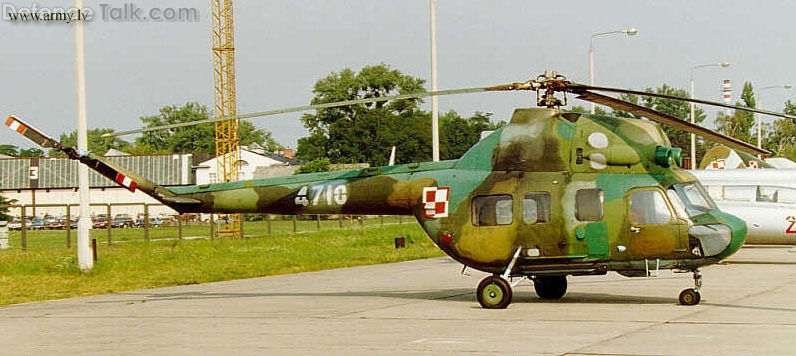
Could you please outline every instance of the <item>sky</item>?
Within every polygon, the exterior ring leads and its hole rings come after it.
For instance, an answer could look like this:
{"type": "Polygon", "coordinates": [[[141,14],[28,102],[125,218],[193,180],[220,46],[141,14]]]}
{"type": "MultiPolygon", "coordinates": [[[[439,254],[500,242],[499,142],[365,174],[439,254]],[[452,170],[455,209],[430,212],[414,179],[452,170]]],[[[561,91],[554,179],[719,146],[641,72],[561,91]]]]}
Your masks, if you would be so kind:
{"type": "MultiPolygon", "coordinates": [[[[730,68],[709,67],[695,70],[695,97],[721,101],[721,80],[733,80],[733,102],[737,100],[744,81],[751,81],[756,88],[796,83],[796,66],[791,65],[796,51],[796,34],[791,27],[796,1],[582,1],[436,0],[438,89],[484,86],[528,80],[550,68],[577,82],[588,83],[588,51],[591,34],[636,27],[638,36],[613,35],[597,37],[595,44],[595,85],[640,89],[667,84],[687,90],[691,66],[728,60],[730,68]]],[[[430,79],[429,0],[234,0],[238,114],[309,104],[314,83],[332,72],[382,63],[418,78],[430,79]]],[[[140,127],[140,116],[157,114],[160,107],[196,102],[213,107],[213,67],[211,49],[210,1],[178,0],[165,2],[171,8],[197,8],[201,19],[193,22],[161,22],[113,21],[102,18],[102,9],[108,1],[84,0],[84,6],[93,10],[96,18],[84,23],[88,127],[107,127],[119,130],[140,127]]],[[[5,21],[9,7],[31,7],[35,2],[0,0],[3,10],[0,33],[0,114],[14,113],[55,137],[75,128],[74,25],[64,23],[24,23],[5,21]]],[[[440,112],[455,110],[465,116],[477,111],[494,113],[494,120],[508,120],[514,108],[534,106],[534,93],[485,93],[440,97],[440,112]]],[[[271,131],[278,142],[295,148],[297,139],[308,134],[295,113],[251,120],[256,126],[271,131]]],[[[785,101],[794,98],[796,90],[773,89],[759,92],[763,109],[781,110],[785,101]]],[[[0,130],[0,143],[33,148],[30,142],[8,130],[0,130]]],[[[144,13],[164,2],[132,0],[144,13]]],[[[39,1],[38,7],[68,7],[73,1],[39,1]]],[[[430,110],[429,99],[423,107],[430,110]]]]}

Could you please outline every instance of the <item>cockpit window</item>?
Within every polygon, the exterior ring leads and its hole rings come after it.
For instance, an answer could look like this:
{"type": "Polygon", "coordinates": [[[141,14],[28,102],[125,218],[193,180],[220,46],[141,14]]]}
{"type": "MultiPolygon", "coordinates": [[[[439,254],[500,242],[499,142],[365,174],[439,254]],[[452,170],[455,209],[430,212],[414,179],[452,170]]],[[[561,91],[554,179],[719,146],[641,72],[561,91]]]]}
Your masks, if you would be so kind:
{"type": "Polygon", "coordinates": [[[685,208],[685,204],[680,198],[676,191],[672,188],[667,190],[667,195],[674,208],[676,213],[678,217],[685,219],[690,218],[685,208]]]}
{"type": "Polygon", "coordinates": [[[673,185],[675,190],[685,205],[685,209],[689,217],[692,217],[706,213],[712,210],[716,209],[716,205],[708,195],[703,186],[697,181],[692,181],[694,182],[682,183],[673,185]]]}

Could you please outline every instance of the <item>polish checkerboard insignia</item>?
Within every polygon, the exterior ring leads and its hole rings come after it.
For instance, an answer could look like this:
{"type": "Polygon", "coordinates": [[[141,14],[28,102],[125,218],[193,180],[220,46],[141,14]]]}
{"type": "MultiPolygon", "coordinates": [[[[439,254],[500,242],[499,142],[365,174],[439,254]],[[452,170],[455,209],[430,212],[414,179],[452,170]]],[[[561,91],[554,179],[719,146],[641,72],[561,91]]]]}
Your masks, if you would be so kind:
{"type": "Polygon", "coordinates": [[[425,187],[423,190],[423,197],[422,201],[424,209],[425,218],[433,218],[448,217],[448,210],[450,195],[450,187],[425,187]]]}
{"type": "Polygon", "coordinates": [[[712,168],[715,169],[725,169],[726,165],[726,161],[723,159],[719,159],[712,162],[711,163],[712,168]]]}

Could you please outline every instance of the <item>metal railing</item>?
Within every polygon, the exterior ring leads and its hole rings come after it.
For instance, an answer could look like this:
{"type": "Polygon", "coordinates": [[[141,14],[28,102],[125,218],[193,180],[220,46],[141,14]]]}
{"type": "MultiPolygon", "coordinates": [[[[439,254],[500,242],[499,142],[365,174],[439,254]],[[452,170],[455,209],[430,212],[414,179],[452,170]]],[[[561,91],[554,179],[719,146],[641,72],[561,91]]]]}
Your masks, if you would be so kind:
{"type": "MultiPolygon", "coordinates": [[[[161,204],[131,203],[99,204],[90,204],[95,212],[97,207],[103,208],[104,213],[96,214],[92,220],[91,239],[109,246],[137,241],[199,239],[215,239],[220,238],[217,226],[217,217],[212,214],[197,214],[169,215],[161,213],[156,216],[150,216],[151,208],[165,206],[161,204]],[[114,219],[114,210],[118,211],[120,207],[129,212],[131,207],[139,207],[135,220],[128,214],[126,219],[114,219]],[[98,223],[96,217],[104,218],[104,223],[98,223]]],[[[76,204],[37,204],[35,205],[16,205],[10,206],[12,214],[20,221],[19,227],[9,226],[9,239],[11,248],[48,247],[64,246],[70,248],[75,240],[77,219],[71,213],[78,210],[76,204]],[[32,217],[27,215],[27,211],[35,211],[36,208],[62,208],[61,219],[42,217],[32,217]],[[37,218],[35,226],[27,219],[37,218]]],[[[265,236],[275,234],[293,234],[370,226],[382,226],[393,224],[415,223],[415,219],[405,216],[371,216],[338,214],[330,215],[287,215],[265,214],[244,214],[241,225],[243,238],[265,236]]]]}

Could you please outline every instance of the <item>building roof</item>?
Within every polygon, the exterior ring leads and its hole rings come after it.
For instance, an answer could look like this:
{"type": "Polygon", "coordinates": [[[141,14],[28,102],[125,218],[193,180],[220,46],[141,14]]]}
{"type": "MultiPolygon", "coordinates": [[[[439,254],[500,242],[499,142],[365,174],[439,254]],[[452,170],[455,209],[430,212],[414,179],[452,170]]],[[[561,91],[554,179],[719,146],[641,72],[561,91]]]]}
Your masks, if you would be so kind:
{"type": "Polygon", "coordinates": [[[104,156],[129,156],[131,155],[127,153],[113,148],[110,148],[105,154],[104,156]]]}
{"type": "MultiPolygon", "coordinates": [[[[253,155],[260,156],[277,162],[281,164],[290,165],[294,165],[295,162],[281,155],[255,149],[250,146],[248,147],[242,147],[241,149],[242,153],[247,152],[253,155]]],[[[209,167],[215,165],[215,161],[218,157],[215,157],[201,162],[196,166],[201,167],[209,167]]],[[[252,161],[247,163],[252,164],[252,161]]],[[[240,158],[243,160],[243,157],[240,158]]],[[[256,163],[253,165],[257,165],[256,163]]]]}
{"type": "MultiPolygon", "coordinates": [[[[79,163],[66,157],[36,157],[32,158],[16,158],[0,160],[0,190],[75,188],[78,186],[77,175],[77,167],[79,163]],[[30,169],[37,166],[35,170],[30,169]]],[[[190,184],[190,169],[191,155],[172,154],[174,155],[136,155],[114,156],[106,158],[111,162],[141,175],[157,184],[166,185],[173,185],[190,184]]],[[[116,183],[94,171],[89,171],[89,181],[91,187],[116,187],[116,183]]]]}

